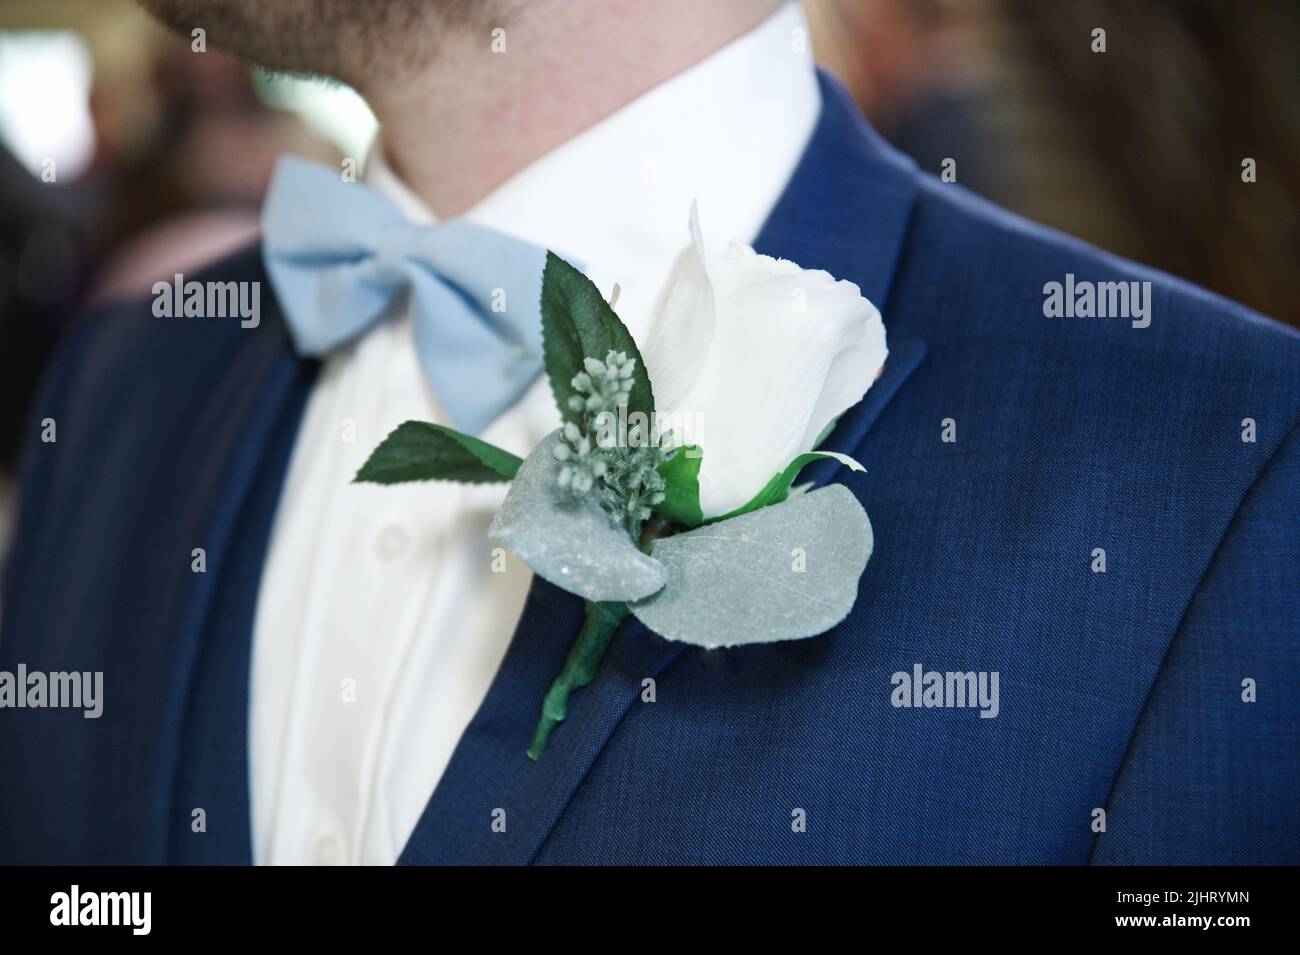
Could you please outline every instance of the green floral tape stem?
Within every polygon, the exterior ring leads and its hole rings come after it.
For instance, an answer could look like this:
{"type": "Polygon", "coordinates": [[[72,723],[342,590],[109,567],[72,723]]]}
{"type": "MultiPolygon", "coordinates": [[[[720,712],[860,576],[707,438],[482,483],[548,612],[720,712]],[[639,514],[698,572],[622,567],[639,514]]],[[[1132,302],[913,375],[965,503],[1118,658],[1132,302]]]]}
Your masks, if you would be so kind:
{"type": "Polygon", "coordinates": [[[630,612],[624,603],[598,603],[587,601],[585,605],[585,619],[561,670],[544,698],[541,715],[527,754],[534,762],[540,758],[551,732],[557,724],[565,719],[569,696],[572,690],[585,686],[592,681],[608,646],[622,621],[628,617],[630,612]]]}

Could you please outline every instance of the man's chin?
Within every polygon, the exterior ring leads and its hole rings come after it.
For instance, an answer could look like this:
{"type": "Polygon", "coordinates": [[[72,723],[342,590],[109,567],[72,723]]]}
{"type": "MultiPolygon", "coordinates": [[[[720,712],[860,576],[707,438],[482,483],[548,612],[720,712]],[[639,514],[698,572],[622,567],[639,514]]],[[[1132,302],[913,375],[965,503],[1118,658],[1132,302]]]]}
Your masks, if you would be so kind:
{"type": "Polygon", "coordinates": [[[370,32],[362,21],[371,13],[366,4],[340,3],[335,0],[280,0],[270,3],[259,0],[137,0],[158,21],[194,44],[196,52],[219,48],[251,64],[283,72],[337,76],[344,70],[344,38],[366,37],[370,32]]]}
{"type": "Polygon", "coordinates": [[[385,75],[397,75],[417,69],[431,55],[439,35],[454,29],[478,29],[501,20],[518,1],[494,0],[138,0],[142,7],[164,25],[195,42],[201,29],[205,45],[226,51],[251,64],[278,71],[332,77],[356,86],[385,75]]]}

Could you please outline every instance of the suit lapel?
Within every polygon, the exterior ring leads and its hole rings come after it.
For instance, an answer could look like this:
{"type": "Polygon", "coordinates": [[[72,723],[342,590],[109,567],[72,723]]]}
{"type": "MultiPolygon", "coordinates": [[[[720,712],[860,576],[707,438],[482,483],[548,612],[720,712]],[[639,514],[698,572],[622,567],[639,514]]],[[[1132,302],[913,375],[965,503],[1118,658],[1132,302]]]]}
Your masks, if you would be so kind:
{"type": "Polygon", "coordinates": [[[789,183],[755,242],[756,251],[792,261],[806,269],[824,269],[837,278],[855,282],[866,297],[884,311],[917,190],[914,163],[887,144],[865,121],[846,90],[835,78],[818,72],[823,109],[808,146],[789,183]]]}
{"type": "Polygon", "coordinates": [[[252,644],[256,606],[270,533],[302,414],[314,377],[314,363],[303,363],[287,352],[277,361],[264,390],[268,431],[248,435],[249,444],[259,445],[232,477],[229,500],[222,505],[235,529],[221,557],[219,583],[200,630],[184,725],[185,754],[178,767],[170,859],[174,864],[252,864],[248,738],[252,644]],[[209,807],[205,832],[195,833],[187,807],[209,807]]]}
{"type": "MultiPolygon", "coordinates": [[[[247,860],[247,639],[221,645],[234,653],[233,670],[220,663],[222,675],[236,682],[222,683],[215,697],[211,692],[216,671],[206,672],[208,640],[230,641],[231,634],[208,634],[219,609],[229,617],[228,599],[256,597],[240,563],[261,554],[274,508],[254,508],[252,515],[260,527],[242,526],[251,490],[274,438],[291,447],[295,425],[316,367],[295,357],[273,301],[256,330],[213,329],[213,349],[222,352],[218,375],[169,457],[166,484],[158,493],[158,513],[170,515],[164,526],[153,531],[167,541],[150,549],[168,564],[150,573],[149,578],[176,588],[172,594],[156,594],[155,606],[167,608],[151,631],[164,645],[142,658],[157,672],[142,674],[144,684],[166,687],[152,702],[148,718],[157,746],[150,799],[163,862],[189,857],[176,843],[177,832],[190,832],[190,810],[177,802],[198,792],[194,805],[203,807],[210,822],[207,845],[224,844],[231,850],[226,862],[247,860]],[[187,554],[197,541],[205,549],[205,573],[174,573],[175,553],[187,554]],[[224,772],[236,773],[222,784],[204,784],[224,772]],[[249,550],[242,534],[261,544],[249,550]],[[221,734],[210,732],[220,722],[221,734]],[[202,712],[204,702],[214,710],[202,712]]],[[[288,455],[273,455],[280,474],[263,476],[277,487],[288,455]]]]}
{"type": "Polygon", "coordinates": [[[595,682],[573,695],[567,720],[554,732],[540,761],[532,762],[525,753],[539,714],[542,697],[562,664],[582,620],[583,601],[535,577],[521,621],[486,699],[466,730],[442,778],[399,860],[399,864],[520,864],[530,861],[628,707],[637,699],[643,678],[655,676],[678,649],[641,628],[625,626],[613,641],[595,682]]]}
{"type": "MultiPolygon", "coordinates": [[[[827,73],[818,73],[824,111],[813,140],[754,246],[759,252],[795,262],[805,269],[823,269],[837,278],[852,281],[879,308],[889,329],[888,295],[917,191],[914,163],[885,143],[861,116],[845,88],[827,73]]],[[[925,356],[926,344],[917,338],[900,342],[888,341],[890,353],[882,373],[863,400],[843,414],[821,448],[852,455],[895,394],[925,356]]],[[[842,465],[831,459],[806,467],[800,478],[818,486],[828,483],[842,465]]]]}
{"type": "MultiPolygon", "coordinates": [[[[626,713],[639,698],[644,678],[653,678],[681,654],[686,645],[664,641],[632,617],[615,636],[594,682],[573,695],[567,720],[555,730],[540,761],[533,763],[525,755],[544,693],[561,666],[582,619],[582,601],[537,578],[502,665],[480,709],[470,723],[398,862],[402,864],[524,864],[534,859],[577,788],[626,713]]],[[[823,74],[819,78],[824,107],[805,154],[755,244],[758,251],[854,281],[883,311],[916,191],[912,166],[877,137],[838,82],[823,74]]],[[[857,446],[925,353],[924,342],[893,343],[883,376],[862,401],[842,417],[824,447],[848,452],[857,446]]],[[[834,469],[824,467],[815,480],[828,481],[834,469]]]]}

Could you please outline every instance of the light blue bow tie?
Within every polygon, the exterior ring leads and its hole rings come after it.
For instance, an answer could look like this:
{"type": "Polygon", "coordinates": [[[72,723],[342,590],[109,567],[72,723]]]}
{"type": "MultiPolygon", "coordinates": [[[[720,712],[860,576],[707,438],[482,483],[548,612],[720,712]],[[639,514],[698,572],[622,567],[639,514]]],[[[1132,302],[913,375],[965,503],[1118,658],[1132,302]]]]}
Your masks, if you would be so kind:
{"type": "Polygon", "coordinates": [[[387,313],[396,296],[409,289],[415,320],[415,344],[425,373],[455,428],[475,435],[521,396],[541,370],[540,292],[545,250],[459,218],[428,226],[411,225],[391,202],[361,182],[345,182],[337,171],[288,156],[278,163],[262,212],[263,258],[299,353],[320,356],[355,337],[387,313]]]}

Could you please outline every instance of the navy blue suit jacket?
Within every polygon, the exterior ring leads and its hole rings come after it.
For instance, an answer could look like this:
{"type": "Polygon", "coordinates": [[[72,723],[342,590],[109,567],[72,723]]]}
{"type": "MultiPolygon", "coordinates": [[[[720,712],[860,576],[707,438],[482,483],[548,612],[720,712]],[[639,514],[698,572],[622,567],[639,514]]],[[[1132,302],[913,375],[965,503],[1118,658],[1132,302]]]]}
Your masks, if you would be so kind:
{"type": "MultiPolygon", "coordinates": [[[[504,662],[400,859],[410,863],[1264,863],[1300,861],[1300,439],[1300,336],[1235,304],[1014,217],[915,168],[872,133],[837,84],[823,77],[824,111],[802,162],[757,242],[758,249],[853,281],[883,310],[892,350],[883,377],[837,427],[828,444],[861,460],[865,475],[819,463],[815,480],[844,482],[869,512],[877,540],[851,616],[820,639],[718,652],[673,644],[629,620],[537,764],[524,757],[541,698],[581,621],[578,599],[537,582],[504,662]],[[1127,318],[1045,318],[1044,285],[1077,281],[1151,281],[1151,326],[1135,329],[1127,318]],[[894,707],[892,673],[925,670],[999,672],[999,712],[894,707]],[[495,808],[507,810],[505,833],[491,827],[495,808]],[[642,701],[644,679],[656,680],[655,702],[642,701]]],[[[78,711],[0,709],[0,862],[249,862],[250,850],[247,741],[250,628],[271,520],[315,365],[295,357],[268,293],[260,327],[244,330],[235,319],[157,319],[145,301],[88,321],[51,366],[34,410],[0,636],[0,669],[104,671],[104,716],[88,721],[78,711]],[[36,421],[56,419],[57,442],[42,443],[36,421]],[[191,572],[192,548],[206,548],[206,573],[191,572]],[[193,809],[206,811],[206,832],[191,831],[193,809]]],[[[267,283],[258,249],[249,249],[200,278],[267,283]]]]}

